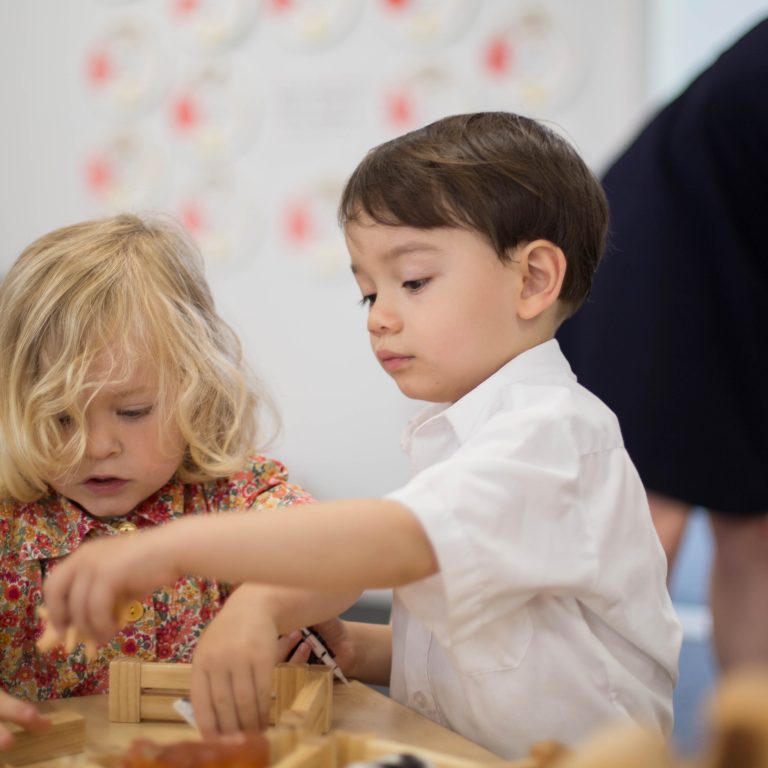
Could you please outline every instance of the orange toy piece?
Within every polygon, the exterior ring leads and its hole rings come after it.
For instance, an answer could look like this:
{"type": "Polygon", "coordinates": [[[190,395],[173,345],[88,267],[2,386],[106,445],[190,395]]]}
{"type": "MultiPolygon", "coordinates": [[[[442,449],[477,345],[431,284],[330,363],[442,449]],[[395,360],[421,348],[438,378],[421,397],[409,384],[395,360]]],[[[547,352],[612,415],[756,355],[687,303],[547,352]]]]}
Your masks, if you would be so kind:
{"type": "Polygon", "coordinates": [[[269,763],[270,750],[268,741],[262,734],[250,733],[240,743],[182,741],[167,745],[160,745],[148,740],[137,740],[132,743],[121,762],[121,768],[265,768],[269,763]]]}

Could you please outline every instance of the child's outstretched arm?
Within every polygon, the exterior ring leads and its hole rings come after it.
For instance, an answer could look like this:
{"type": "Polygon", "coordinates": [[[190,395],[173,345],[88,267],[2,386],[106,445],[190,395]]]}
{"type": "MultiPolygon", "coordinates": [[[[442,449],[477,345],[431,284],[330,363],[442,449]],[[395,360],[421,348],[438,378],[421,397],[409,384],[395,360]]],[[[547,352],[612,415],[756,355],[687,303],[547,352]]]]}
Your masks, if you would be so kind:
{"type": "Polygon", "coordinates": [[[437,573],[438,566],[434,551],[419,521],[402,503],[387,499],[351,499],[304,505],[293,509],[290,515],[263,514],[250,516],[231,514],[188,518],[130,536],[89,542],[67,558],[46,581],[44,595],[54,627],[61,631],[72,624],[82,635],[103,643],[117,632],[116,609],[123,602],[140,597],[163,585],[173,583],[180,575],[193,574],[235,582],[257,582],[331,592],[397,587],[437,573]]]}
{"type": "Polygon", "coordinates": [[[9,722],[17,724],[31,731],[39,731],[46,730],[51,724],[50,720],[46,718],[30,703],[21,701],[0,690],[0,750],[10,747],[13,742],[12,734],[2,724],[9,722]]]}
{"type": "MultiPolygon", "coordinates": [[[[201,637],[194,654],[192,672],[191,699],[198,727],[204,737],[266,727],[271,703],[272,673],[275,663],[287,660],[293,648],[301,643],[300,627],[313,624],[344,611],[357,599],[359,593],[343,593],[319,592],[255,584],[243,584],[235,591],[201,637]]],[[[349,652],[336,659],[346,672],[351,672],[352,657],[349,652]]],[[[309,654],[301,646],[294,660],[305,661],[309,654]]]]}

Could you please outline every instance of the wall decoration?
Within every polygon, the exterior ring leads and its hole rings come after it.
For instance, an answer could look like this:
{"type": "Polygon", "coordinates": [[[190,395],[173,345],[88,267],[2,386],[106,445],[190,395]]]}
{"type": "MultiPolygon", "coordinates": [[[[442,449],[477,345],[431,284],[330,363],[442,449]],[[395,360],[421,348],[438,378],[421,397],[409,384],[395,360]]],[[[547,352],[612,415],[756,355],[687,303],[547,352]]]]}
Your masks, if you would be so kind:
{"type": "Polygon", "coordinates": [[[353,28],[363,9],[364,3],[359,0],[265,0],[265,10],[270,30],[274,30],[279,39],[291,47],[308,50],[326,47],[340,42],[353,28]]]}
{"type": "Polygon", "coordinates": [[[584,82],[586,52],[580,43],[586,36],[581,36],[578,9],[550,2],[529,2],[521,5],[515,13],[507,16],[493,33],[487,37],[481,51],[481,69],[485,76],[485,83],[495,92],[495,96],[509,109],[529,113],[544,114],[560,108],[575,98],[584,82]]]}
{"type": "Polygon", "coordinates": [[[203,52],[223,51],[235,47],[251,33],[257,21],[261,0],[167,0],[171,19],[187,44],[203,52]]]}
{"type": "Polygon", "coordinates": [[[111,116],[121,118],[140,116],[157,104],[167,88],[169,80],[168,63],[154,28],[136,19],[121,19],[115,21],[90,45],[85,56],[85,79],[89,90],[96,100],[111,116]]]}
{"type": "Polygon", "coordinates": [[[119,132],[102,145],[92,148],[86,155],[83,166],[83,183],[89,194],[101,203],[107,211],[114,212],[162,207],[168,187],[168,169],[163,159],[163,154],[154,143],[132,131],[119,132]]]}
{"type": "Polygon", "coordinates": [[[343,183],[341,178],[321,177],[291,192],[283,202],[279,218],[281,239],[285,247],[286,256],[307,264],[312,272],[319,276],[330,276],[348,269],[348,258],[343,236],[337,224],[337,209],[343,183]]]}
{"type": "Polygon", "coordinates": [[[170,207],[171,213],[182,222],[195,239],[205,259],[209,273],[227,273],[254,260],[259,252],[264,233],[264,221],[253,201],[244,202],[233,176],[226,172],[218,172],[198,180],[177,195],[177,199],[170,207]]]}
{"type": "Polygon", "coordinates": [[[377,23],[388,39],[397,45],[416,50],[426,50],[433,49],[454,41],[468,30],[481,5],[477,0],[376,0],[377,23]]]}
{"type": "Polygon", "coordinates": [[[175,87],[169,102],[169,120],[173,136],[194,160],[207,164],[213,164],[231,160],[255,140],[261,115],[261,104],[257,84],[252,82],[247,86],[242,83],[230,66],[221,61],[206,63],[184,82],[175,87]]]}
{"type": "Polygon", "coordinates": [[[446,115],[467,112],[473,109],[474,99],[468,87],[461,83],[453,71],[437,65],[427,65],[405,73],[387,83],[380,89],[381,103],[381,123],[393,136],[426,124],[446,115]]]}

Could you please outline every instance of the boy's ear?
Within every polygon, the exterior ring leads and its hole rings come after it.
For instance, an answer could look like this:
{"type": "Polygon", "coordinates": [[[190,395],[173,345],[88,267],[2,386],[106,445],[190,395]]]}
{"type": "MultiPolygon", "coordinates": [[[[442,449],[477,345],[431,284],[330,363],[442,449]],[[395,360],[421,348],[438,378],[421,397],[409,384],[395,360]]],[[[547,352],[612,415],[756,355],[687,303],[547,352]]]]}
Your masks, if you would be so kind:
{"type": "Polygon", "coordinates": [[[521,247],[515,257],[522,269],[523,280],[517,314],[524,320],[534,319],[555,303],[559,297],[567,266],[563,250],[548,240],[535,240],[521,247]]]}

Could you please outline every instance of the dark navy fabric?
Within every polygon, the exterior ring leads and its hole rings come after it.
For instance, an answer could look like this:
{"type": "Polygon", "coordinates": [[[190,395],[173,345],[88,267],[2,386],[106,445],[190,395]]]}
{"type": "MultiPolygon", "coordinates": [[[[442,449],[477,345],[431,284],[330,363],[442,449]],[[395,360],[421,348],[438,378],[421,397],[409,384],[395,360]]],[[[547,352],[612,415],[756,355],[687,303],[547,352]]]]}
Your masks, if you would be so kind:
{"type": "Polygon", "coordinates": [[[766,19],[744,36],[651,121],[608,171],[603,180],[611,211],[609,246],[587,303],[561,329],[557,336],[581,383],[605,401],[618,415],[628,450],[647,488],[712,510],[741,515],[768,512],[768,23],[766,19]]]}

